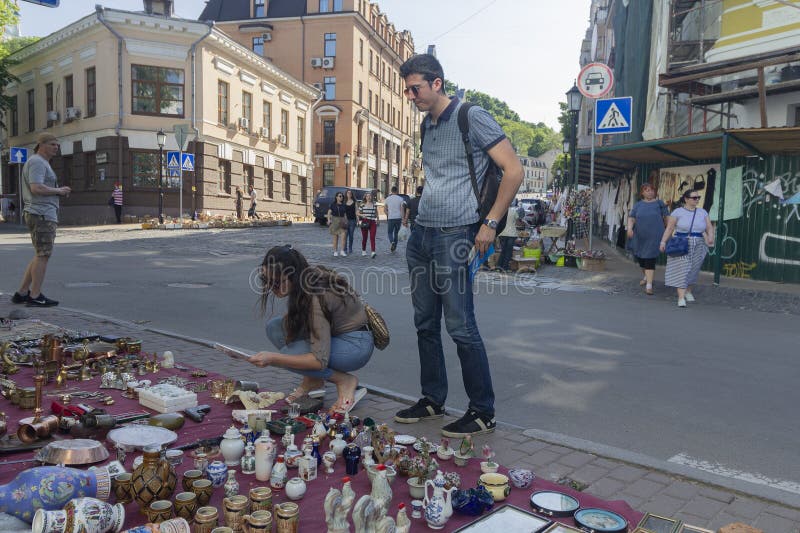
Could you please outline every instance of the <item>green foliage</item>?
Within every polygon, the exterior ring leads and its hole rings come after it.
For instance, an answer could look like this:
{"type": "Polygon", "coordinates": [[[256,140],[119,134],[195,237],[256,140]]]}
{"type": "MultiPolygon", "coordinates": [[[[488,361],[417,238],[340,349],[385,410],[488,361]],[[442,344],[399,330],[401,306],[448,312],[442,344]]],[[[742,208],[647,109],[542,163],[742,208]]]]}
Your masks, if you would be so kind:
{"type": "Polygon", "coordinates": [[[11,37],[1,43],[0,44],[0,57],[4,57],[13,53],[27,46],[36,42],[41,39],[41,37],[33,36],[22,36],[18,37],[11,37]]]}
{"type": "MultiPolygon", "coordinates": [[[[19,80],[9,70],[10,67],[17,63],[7,58],[9,53],[8,44],[10,40],[0,36],[0,116],[4,120],[0,120],[0,126],[6,127],[5,120],[8,111],[13,108],[14,99],[5,94],[4,89],[10,82],[19,80]]],[[[15,4],[12,0],[0,0],[0,27],[5,28],[10,25],[15,24],[18,20],[17,8],[15,4]]]]}

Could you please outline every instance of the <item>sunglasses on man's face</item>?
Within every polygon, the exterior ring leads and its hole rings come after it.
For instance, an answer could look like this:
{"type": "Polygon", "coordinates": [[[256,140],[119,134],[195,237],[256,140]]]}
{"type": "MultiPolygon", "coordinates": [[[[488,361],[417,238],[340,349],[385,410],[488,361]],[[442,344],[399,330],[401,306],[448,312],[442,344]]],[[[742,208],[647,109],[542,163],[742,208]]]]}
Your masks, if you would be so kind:
{"type": "Polygon", "coordinates": [[[404,89],[404,95],[407,96],[412,93],[416,97],[420,96],[419,95],[420,90],[422,86],[421,84],[416,84],[418,85],[413,85],[408,87],[404,89]]]}
{"type": "Polygon", "coordinates": [[[687,198],[695,200],[698,200],[702,197],[698,196],[688,196],[687,198]]]}

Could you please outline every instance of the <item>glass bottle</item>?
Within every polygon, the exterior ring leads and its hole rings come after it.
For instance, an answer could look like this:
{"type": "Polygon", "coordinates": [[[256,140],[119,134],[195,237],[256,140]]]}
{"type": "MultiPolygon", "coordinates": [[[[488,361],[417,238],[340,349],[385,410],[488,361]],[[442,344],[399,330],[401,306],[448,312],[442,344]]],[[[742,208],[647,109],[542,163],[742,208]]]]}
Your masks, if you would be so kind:
{"type": "Polygon", "coordinates": [[[292,428],[291,424],[287,424],[285,428],[285,433],[281,440],[282,443],[285,449],[289,447],[292,444],[294,444],[294,436],[292,432],[292,428]]]}
{"type": "Polygon", "coordinates": [[[287,477],[287,471],[286,466],[284,463],[284,456],[280,453],[277,457],[270,476],[270,486],[274,489],[282,489],[285,485],[287,477]]]}
{"type": "Polygon", "coordinates": [[[311,455],[316,461],[316,465],[317,467],[321,466],[322,462],[322,456],[319,449],[319,440],[315,438],[312,442],[312,446],[311,455]]]}

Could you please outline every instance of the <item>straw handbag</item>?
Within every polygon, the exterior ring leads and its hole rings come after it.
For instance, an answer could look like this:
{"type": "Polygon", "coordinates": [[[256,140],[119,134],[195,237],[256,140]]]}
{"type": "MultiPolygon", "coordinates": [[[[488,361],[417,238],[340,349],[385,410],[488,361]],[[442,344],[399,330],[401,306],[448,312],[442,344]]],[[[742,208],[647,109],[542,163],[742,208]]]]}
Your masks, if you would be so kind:
{"type": "Polygon", "coordinates": [[[385,349],[389,344],[390,340],[390,335],[388,327],[384,319],[377,310],[365,302],[364,301],[364,306],[368,321],[368,328],[372,333],[375,347],[381,350],[385,349]]]}

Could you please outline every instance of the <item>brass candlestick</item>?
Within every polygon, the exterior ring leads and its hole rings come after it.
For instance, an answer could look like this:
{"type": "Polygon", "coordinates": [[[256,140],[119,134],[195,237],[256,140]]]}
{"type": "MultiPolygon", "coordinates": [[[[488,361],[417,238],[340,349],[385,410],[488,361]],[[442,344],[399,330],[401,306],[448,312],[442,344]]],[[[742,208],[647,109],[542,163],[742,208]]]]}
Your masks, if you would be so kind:
{"type": "Polygon", "coordinates": [[[58,428],[59,420],[57,416],[51,415],[44,417],[41,416],[43,412],[41,407],[42,395],[42,388],[45,378],[42,374],[34,375],[35,392],[34,416],[25,418],[19,421],[19,427],[17,433],[19,440],[25,443],[31,443],[35,441],[39,438],[45,438],[50,436],[58,428]]]}

